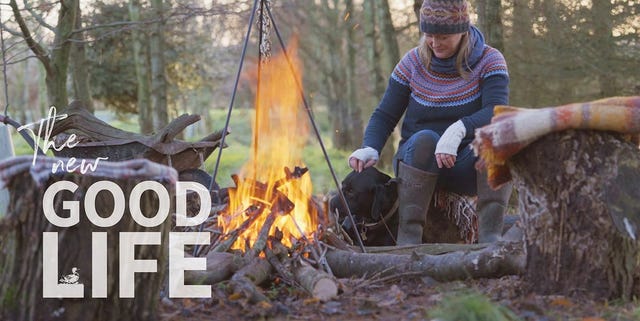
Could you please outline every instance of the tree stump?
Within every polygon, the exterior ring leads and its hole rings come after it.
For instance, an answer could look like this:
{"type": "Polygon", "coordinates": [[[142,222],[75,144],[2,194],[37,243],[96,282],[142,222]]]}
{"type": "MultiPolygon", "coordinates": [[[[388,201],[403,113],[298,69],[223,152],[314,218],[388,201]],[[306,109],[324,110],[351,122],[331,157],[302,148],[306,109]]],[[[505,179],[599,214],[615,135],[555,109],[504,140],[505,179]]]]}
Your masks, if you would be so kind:
{"type": "Polygon", "coordinates": [[[640,152],[637,145],[623,139],[622,135],[602,131],[569,130],[546,135],[517,154],[508,161],[518,194],[519,211],[524,222],[527,263],[525,278],[533,291],[546,294],[552,293],[569,295],[579,293],[585,293],[594,298],[621,298],[627,300],[640,293],[640,267],[638,242],[632,236],[637,237],[640,212],[640,152]]]}
{"type": "MultiPolygon", "coordinates": [[[[1,166],[0,179],[4,179],[10,194],[8,213],[0,222],[0,272],[0,320],[156,320],[160,292],[163,285],[168,256],[168,234],[172,222],[169,218],[156,227],[146,228],[133,221],[129,204],[130,193],[137,183],[147,180],[162,181],[171,198],[169,213],[173,213],[175,201],[173,184],[178,176],[174,169],[145,160],[137,160],[109,165],[119,179],[100,172],[100,168],[110,162],[99,163],[98,171],[84,175],[75,174],[49,175],[43,172],[34,174],[30,157],[15,157],[22,159],[11,167],[1,166]],[[160,232],[161,243],[157,245],[135,245],[135,260],[157,260],[157,272],[135,273],[134,298],[120,298],[120,232],[160,232]],[[84,298],[43,298],[43,261],[51,257],[43,257],[43,232],[58,232],[58,274],[56,280],[78,268],[79,281],[84,287],[84,298]],[[97,227],[87,218],[84,200],[88,187],[102,179],[119,185],[125,197],[124,214],[119,222],[111,227],[97,227]],[[43,196],[48,187],[61,180],[76,183],[78,187],[75,193],[68,191],[59,192],[53,200],[53,206],[57,215],[64,218],[70,215],[63,202],[78,201],[80,216],[79,223],[69,227],[58,227],[50,223],[43,211],[43,196]],[[105,276],[93,276],[92,252],[101,252],[105,250],[93,250],[92,232],[107,232],[107,257],[105,262],[107,298],[92,298],[92,289],[99,280],[104,281],[105,276]],[[34,177],[43,178],[39,186],[34,177]]],[[[110,216],[114,208],[114,199],[109,192],[103,190],[97,194],[95,204],[96,212],[102,217],[110,216]]],[[[158,212],[159,201],[155,193],[147,191],[140,198],[141,213],[149,218],[158,212]]]]}

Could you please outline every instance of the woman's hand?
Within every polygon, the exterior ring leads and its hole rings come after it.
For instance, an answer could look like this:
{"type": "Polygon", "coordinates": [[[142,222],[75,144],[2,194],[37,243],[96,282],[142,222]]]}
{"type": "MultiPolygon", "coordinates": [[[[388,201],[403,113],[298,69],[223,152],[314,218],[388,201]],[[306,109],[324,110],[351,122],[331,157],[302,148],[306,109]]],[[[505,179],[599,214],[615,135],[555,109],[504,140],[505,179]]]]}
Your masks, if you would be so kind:
{"type": "Polygon", "coordinates": [[[357,172],[361,172],[364,169],[372,166],[376,164],[379,158],[378,153],[376,150],[370,147],[365,147],[355,151],[349,156],[348,160],[349,166],[357,172]]]}
{"type": "Polygon", "coordinates": [[[447,128],[436,145],[435,155],[438,168],[444,168],[442,167],[450,168],[454,167],[457,156],[457,150],[462,140],[466,133],[466,129],[462,121],[458,120],[447,128]]]}
{"type": "Polygon", "coordinates": [[[450,168],[454,167],[457,156],[455,155],[448,154],[442,153],[437,153],[439,154],[435,154],[436,159],[438,168],[444,168],[442,167],[450,168]]]}

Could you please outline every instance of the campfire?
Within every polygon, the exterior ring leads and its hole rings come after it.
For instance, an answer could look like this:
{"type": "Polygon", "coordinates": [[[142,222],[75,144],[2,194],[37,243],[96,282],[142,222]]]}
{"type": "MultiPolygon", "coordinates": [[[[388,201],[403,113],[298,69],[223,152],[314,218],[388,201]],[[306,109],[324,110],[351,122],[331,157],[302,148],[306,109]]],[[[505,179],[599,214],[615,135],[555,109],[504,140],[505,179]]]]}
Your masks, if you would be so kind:
{"type": "Polygon", "coordinates": [[[302,74],[295,48],[289,52],[289,61],[284,54],[276,55],[267,63],[262,65],[255,102],[255,116],[252,123],[253,133],[250,158],[237,175],[232,176],[236,187],[229,189],[229,206],[218,218],[218,223],[225,235],[235,233],[237,238],[230,248],[245,251],[254,245],[261,230],[268,229],[268,235],[281,234],[282,244],[289,247],[298,239],[312,239],[312,234],[317,228],[318,209],[312,203],[312,186],[311,179],[302,160],[302,152],[309,136],[308,120],[302,112],[302,102],[295,77],[302,74]]]}

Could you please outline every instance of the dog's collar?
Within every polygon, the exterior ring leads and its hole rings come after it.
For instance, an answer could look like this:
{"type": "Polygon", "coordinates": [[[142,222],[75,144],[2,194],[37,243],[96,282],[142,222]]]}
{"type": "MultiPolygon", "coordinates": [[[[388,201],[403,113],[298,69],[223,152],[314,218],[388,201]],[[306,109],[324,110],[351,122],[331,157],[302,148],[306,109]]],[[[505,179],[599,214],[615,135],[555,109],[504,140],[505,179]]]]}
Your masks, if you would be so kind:
{"type": "Polygon", "coordinates": [[[389,221],[389,220],[397,210],[399,206],[399,200],[397,197],[393,205],[390,209],[381,219],[376,222],[372,223],[365,223],[364,225],[367,229],[371,229],[374,230],[382,226],[387,222],[389,221]]]}

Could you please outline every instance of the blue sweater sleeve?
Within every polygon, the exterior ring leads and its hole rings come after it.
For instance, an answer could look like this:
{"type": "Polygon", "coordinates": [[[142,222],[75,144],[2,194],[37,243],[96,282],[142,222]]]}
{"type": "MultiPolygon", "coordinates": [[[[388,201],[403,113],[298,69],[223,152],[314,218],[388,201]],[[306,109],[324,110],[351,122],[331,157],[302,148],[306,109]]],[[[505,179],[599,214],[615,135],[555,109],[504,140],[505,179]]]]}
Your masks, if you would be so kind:
{"type": "Polygon", "coordinates": [[[468,116],[462,117],[461,120],[465,126],[466,130],[465,138],[473,138],[475,134],[475,130],[490,123],[493,113],[494,106],[499,105],[504,105],[508,104],[509,88],[509,78],[507,74],[495,74],[481,80],[481,90],[482,108],[476,112],[468,116]]]}
{"type": "Polygon", "coordinates": [[[392,77],[390,77],[387,88],[377,108],[375,109],[370,118],[364,134],[363,145],[371,147],[377,150],[380,155],[385,143],[406,110],[409,100],[411,92],[410,87],[397,81],[392,77]]]}
{"type": "Polygon", "coordinates": [[[490,47],[485,52],[483,59],[484,63],[479,66],[480,72],[481,109],[474,113],[468,116],[462,117],[461,120],[465,126],[466,130],[465,138],[470,139],[475,136],[475,130],[490,123],[495,105],[504,105],[508,104],[509,90],[509,78],[506,60],[500,51],[490,47]]]}

